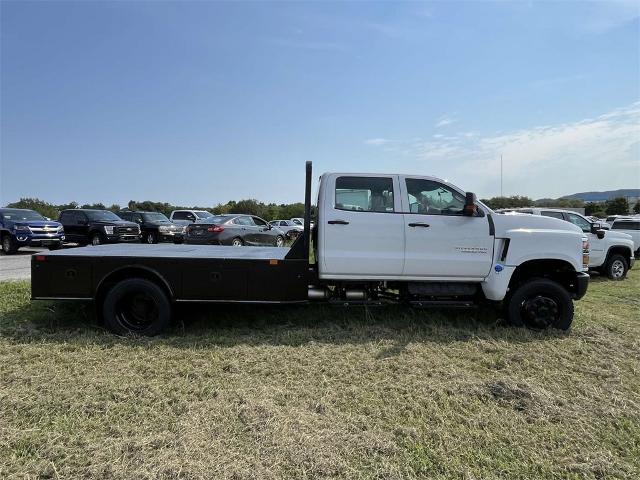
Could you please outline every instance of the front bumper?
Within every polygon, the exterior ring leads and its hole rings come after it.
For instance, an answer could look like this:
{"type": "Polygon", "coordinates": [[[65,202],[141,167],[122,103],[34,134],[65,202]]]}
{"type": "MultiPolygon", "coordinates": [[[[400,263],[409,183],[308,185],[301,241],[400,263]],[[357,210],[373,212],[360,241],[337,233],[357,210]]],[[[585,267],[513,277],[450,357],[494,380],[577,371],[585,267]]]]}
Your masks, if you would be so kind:
{"type": "Polygon", "coordinates": [[[576,275],[573,294],[573,299],[577,300],[581,299],[586,294],[588,287],[590,278],[588,274],[583,272],[577,272],[576,275]]]}
{"type": "Polygon", "coordinates": [[[58,245],[62,243],[65,239],[64,235],[51,234],[33,235],[34,234],[28,235],[17,234],[14,238],[17,243],[20,247],[27,246],[47,246],[58,245]]]}
{"type": "Polygon", "coordinates": [[[138,233],[133,235],[106,235],[106,239],[108,243],[127,243],[140,242],[141,237],[138,233]]]}
{"type": "Polygon", "coordinates": [[[158,235],[158,241],[165,242],[174,242],[181,243],[184,239],[184,234],[181,232],[160,232],[158,235]]]}

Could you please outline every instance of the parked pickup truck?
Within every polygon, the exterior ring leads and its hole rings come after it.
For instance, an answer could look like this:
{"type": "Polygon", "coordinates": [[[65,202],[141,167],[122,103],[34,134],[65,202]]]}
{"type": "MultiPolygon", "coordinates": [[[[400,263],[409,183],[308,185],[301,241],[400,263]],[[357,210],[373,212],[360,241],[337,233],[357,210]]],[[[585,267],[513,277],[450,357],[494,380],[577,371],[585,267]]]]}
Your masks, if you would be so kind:
{"type": "Polygon", "coordinates": [[[640,216],[633,216],[635,217],[621,218],[614,220],[611,226],[611,230],[615,230],[617,232],[630,235],[634,244],[635,257],[640,257],[640,216]]]}
{"type": "Polygon", "coordinates": [[[502,304],[510,324],[541,329],[551,327],[568,330],[573,320],[573,299],[580,299],[587,291],[589,254],[587,238],[576,225],[548,217],[497,215],[471,194],[437,178],[412,175],[349,173],[326,173],[320,177],[317,223],[312,235],[309,226],[311,206],[311,166],[307,163],[304,231],[289,249],[270,247],[238,248],[222,246],[179,245],[107,245],[39,254],[32,256],[32,299],[37,300],[67,300],[95,302],[100,319],[115,333],[158,334],[171,324],[173,305],[184,302],[287,303],[327,302],[342,305],[376,305],[388,302],[398,302],[417,307],[467,307],[484,302],[502,304]],[[316,263],[309,263],[312,236],[316,263]]]}
{"type": "Polygon", "coordinates": [[[590,257],[589,268],[607,276],[613,280],[621,280],[625,278],[628,270],[633,267],[635,261],[634,254],[634,245],[632,237],[624,233],[611,231],[603,228],[602,223],[590,221],[585,217],[575,212],[566,210],[541,207],[534,207],[530,208],[500,209],[499,213],[522,213],[557,218],[572,223],[580,228],[589,239],[590,247],[590,257]]]}
{"type": "Polygon", "coordinates": [[[107,243],[128,242],[140,242],[140,227],[135,223],[123,220],[111,211],[105,210],[83,209],[68,209],[62,211],[60,215],[60,221],[64,227],[68,241],[82,245],[91,244],[95,246],[107,243]]]}
{"type": "Polygon", "coordinates": [[[45,246],[52,250],[61,248],[65,237],[63,228],[61,224],[55,221],[48,220],[34,210],[9,208],[2,208],[0,211],[0,238],[2,251],[6,254],[14,254],[19,248],[29,246],[45,246]]]}
{"type": "Polygon", "coordinates": [[[182,243],[184,239],[184,227],[171,222],[163,213],[157,212],[151,212],[124,210],[116,213],[121,219],[136,223],[140,226],[142,240],[144,243],[153,244],[164,241],[174,243],[182,243]]]}

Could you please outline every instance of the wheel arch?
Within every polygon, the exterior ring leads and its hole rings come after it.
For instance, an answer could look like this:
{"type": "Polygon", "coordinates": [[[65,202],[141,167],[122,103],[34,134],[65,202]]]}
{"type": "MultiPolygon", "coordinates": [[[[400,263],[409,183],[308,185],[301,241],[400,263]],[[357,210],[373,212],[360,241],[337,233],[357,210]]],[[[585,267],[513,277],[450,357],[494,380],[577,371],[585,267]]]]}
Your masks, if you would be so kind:
{"type": "MultiPolygon", "coordinates": [[[[111,288],[121,281],[132,278],[141,278],[153,282],[163,290],[170,302],[174,301],[175,293],[169,284],[163,276],[153,269],[142,265],[134,265],[122,267],[111,272],[102,278],[98,283],[96,288],[95,301],[98,307],[102,304],[106,295],[111,288]]],[[[98,311],[102,310],[98,308],[98,311]]]]}
{"type": "Polygon", "coordinates": [[[543,278],[555,281],[561,285],[571,293],[577,293],[577,287],[575,284],[576,271],[571,263],[567,261],[558,259],[535,259],[524,262],[517,266],[510,279],[508,289],[511,291],[528,280],[534,278],[543,278]]]}
{"type": "Polygon", "coordinates": [[[627,266],[629,266],[632,258],[633,254],[632,248],[626,246],[620,245],[614,245],[609,248],[607,252],[603,266],[606,266],[611,256],[615,254],[619,254],[623,256],[627,262],[627,266]]]}

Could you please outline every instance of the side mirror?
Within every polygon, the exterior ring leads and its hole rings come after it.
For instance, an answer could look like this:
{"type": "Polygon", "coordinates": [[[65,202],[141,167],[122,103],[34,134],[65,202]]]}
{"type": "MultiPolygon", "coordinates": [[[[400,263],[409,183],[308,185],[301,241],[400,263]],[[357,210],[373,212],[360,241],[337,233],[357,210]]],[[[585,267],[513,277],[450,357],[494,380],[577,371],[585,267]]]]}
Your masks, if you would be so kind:
{"type": "Polygon", "coordinates": [[[596,234],[597,234],[599,230],[602,230],[602,225],[599,223],[594,223],[592,224],[591,225],[591,230],[590,228],[591,233],[596,234]]]}
{"type": "Polygon", "coordinates": [[[463,210],[463,216],[472,216],[476,213],[477,209],[476,200],[477,202],[477,197],[474,193],[470,192],[466,192],[465,197],[465,204],[463,210]]]}

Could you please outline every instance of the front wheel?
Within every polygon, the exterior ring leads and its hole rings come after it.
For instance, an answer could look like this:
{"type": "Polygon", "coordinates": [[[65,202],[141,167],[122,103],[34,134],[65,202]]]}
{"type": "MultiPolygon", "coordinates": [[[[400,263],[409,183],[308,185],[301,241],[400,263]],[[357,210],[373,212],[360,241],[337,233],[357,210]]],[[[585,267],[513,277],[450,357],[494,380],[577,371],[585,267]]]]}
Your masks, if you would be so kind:
{"type": "Polygon", "coordinates": [[[149,232],[145,235],[144,240],[144,242],[148,244],[154,244],[158,243],[158,238],[156,233],[154,232],[149,232]]]}
{"type": "Polygon", "coordinates": [[[15,242],[10,235],[6,234],[2,236],[2,252],[7,255],[15,253],[18,249],[18,248],[15,242]]]}
{"type": "Polygon", "coordinates": [[[166,294],[156,283],[140,278],[131,278],[117,283],[106,295],[102,309],[103,320],[106,327],[113,332],[120,335],[133,334],[148,336],[153,336],[159,334],[169,326],[171,319],[171,304],[166,294]]]}
{"type": "Polygon", "coordinates": [[[605,266],[604,272],[610,280],[620,280],[624,279],[627,273],[628,269],[628,265],[626,259],[622,255],[618,254],[612,254],[609,258],[605,266]]]}
{"type": "Polygon", "coordinates": [[[280,235],[279,234],[276,238],[276,245],[277,247],[281,247],[284,246],[285,241],[283,237],[280,235]]]}
{"type": "Polygon", "coordinates": [[[533,279],[517,287],[507,300],[506,309],[508,322],[515,326],[525,326],[532,329],[540,330],[551,328],[566,330],[570,327],[573,319],[574,309],[572,300],[566,289],[556,282],[546,279],[533,279]]]}
{"type": "Polygon", "coordinates": [[[103,244],[104,242],[102,236],[98,233],[94,233],[91,238],[91,243],[93,246],[97,246],[103,244]]]}

